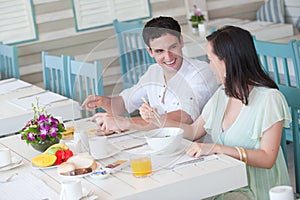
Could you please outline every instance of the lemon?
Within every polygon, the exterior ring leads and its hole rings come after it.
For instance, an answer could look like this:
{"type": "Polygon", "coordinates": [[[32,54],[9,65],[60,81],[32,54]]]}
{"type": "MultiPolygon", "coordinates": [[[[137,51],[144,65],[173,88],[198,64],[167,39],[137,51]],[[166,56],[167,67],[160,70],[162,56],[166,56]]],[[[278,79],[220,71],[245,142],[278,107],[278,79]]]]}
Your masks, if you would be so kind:
{"type": "Polygon", "coordinates": [[[52,166],[56,161],[57,157],[55,155],[49,154],[41,154],[37,156],[33,158],[32,157],[32,162],[35,166],[40,167],[45,167],[52,166]]]}

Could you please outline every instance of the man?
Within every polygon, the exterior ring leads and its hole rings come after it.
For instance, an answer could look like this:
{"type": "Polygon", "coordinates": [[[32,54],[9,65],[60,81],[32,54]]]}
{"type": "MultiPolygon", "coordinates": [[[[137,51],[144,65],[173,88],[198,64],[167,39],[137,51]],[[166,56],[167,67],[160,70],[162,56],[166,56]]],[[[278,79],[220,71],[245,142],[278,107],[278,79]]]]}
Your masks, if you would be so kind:
{"type": "Polygon", "coordinates": [[[217,88],[217,84],[212,72],[211,72],[207,63],[198,60],[186,59],[182,57],[182,49],[184,44],[180,26],[177,21],[170,17],[158,17],[147,22],[143,30],[143,37],[148,53],[158,62],[152,65],[140,79],[138,83],[132,87],[121,92],[119,96],[111,97],[96,96],[94,95],[88,97],[84,102],[82,106],[87,109],[92,110],[101,107],[108,113],[98,113],[93,116],[102,131],[119,131],[131,129],[140,130],[146,130],[156,128],[159,124],[157,126],[148,123],[139,117],[126,118],[119,116],[128,112],[130,113],[136,110],[144,103],[142,98],[145,98],[151,106],[157,108],[157,112],[164,115],[168,118],[185,123],[191,124],[200,114],[203,107],[217,88]]]}

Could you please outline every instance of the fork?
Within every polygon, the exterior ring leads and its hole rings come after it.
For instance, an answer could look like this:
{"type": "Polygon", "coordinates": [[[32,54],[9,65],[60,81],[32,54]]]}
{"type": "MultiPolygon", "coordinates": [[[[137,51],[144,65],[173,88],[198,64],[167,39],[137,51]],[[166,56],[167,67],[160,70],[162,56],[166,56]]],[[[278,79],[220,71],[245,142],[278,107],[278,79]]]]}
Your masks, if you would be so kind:
{"type": "MultiPolygon", "coordinates": [[[[154,117],[156,120],[160,128],[163,127],[163,124],[161,123],[159,117],[160,119],[160,115],[154,110],[152,111],[154,115],[154,117]]],[[[145,98],[143,97],[141,97],[141,98],[145,104],[149,105],[149,104],[145,98]]]]}
{"type": "Polygon", "coordinates": [[[94,191],[92,190],[90,190],[87,194],[79,198],[81,199],[78,200],[82,200],[89,199],[90,196],[91,198],[94,194],[94,191]]]}

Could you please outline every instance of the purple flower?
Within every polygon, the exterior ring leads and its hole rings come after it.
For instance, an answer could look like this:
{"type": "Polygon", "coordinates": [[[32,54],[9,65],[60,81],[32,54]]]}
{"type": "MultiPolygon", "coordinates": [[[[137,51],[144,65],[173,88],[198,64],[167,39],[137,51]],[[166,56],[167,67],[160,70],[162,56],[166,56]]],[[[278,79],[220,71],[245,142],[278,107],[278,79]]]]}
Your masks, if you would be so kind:
{"type": "Polygon", "coordinates": [[[196,16],[201,16],[202,14],[203,13],[199,10],[196,10],[195,13],[196,16]]]}
{"type": "Polygon", "coordinates": [[[30,132],[27,134],[27,139],[30,141],[34,141],[35,139],[34,133],[30,132]]]}

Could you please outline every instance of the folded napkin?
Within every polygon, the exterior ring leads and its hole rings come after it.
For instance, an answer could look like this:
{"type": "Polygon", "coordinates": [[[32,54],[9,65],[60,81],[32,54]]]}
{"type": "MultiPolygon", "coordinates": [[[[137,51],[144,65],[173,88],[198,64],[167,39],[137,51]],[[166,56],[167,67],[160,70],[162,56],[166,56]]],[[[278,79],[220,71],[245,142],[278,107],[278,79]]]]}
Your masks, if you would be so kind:
{"type": "Polygon", "coordinates": [[[16,175],[9,181],[4,183],[0,183],[0,189],[1,199],[12,199],[33,200],[39,200],[44,199],[55,200],[59,199],[59,194],[47,185],[41,180],[32,174],[30,173],[27,173],[23,174],[16,175]]]}

